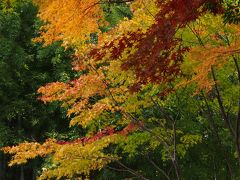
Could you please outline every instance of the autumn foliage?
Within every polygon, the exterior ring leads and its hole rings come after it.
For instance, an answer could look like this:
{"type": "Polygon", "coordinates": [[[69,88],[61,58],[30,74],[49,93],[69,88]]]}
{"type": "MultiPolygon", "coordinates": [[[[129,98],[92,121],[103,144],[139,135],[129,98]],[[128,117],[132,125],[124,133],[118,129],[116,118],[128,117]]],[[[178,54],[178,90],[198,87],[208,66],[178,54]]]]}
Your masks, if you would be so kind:
{"type": "MultiPolygon", "coordinates": [[[[39,16],[45,22],[41,29],[39,37],[34,39],[35,42],[42,42],[46,45],[60,40],[65,48],[75,48],[75,54],[72,60],[73,68],[80,76],[68,82],[53,82],[39,88],[40,100],[46,103],[57,101],[61,103],[63,108],[67,109],[67,116],[71,118],[70,126],[78,125],[87,131],[86,136],[73,140],[61,140],[49,139],[44,144],[34,143],[22,143],[17,146],[4,148],[4,152],[14,154],[10,165],[25,163],[29,159],[39,156],[50,156],[55,167],[44,170],[39,178],[66,177],[70,178],[77,174],[82,174],[87,178],[92,170],[100,169],[110,163],[120,159],[119,155],[107,153],[107,148],[119,144],[130,143],[131,137],[140,134],[147,137],[150,150],[162,145],[163,159],[171,161],[176,177],[180,179],[179,167],[176,156],[183,157],[189,148],[202,141],[202,137],[197,134],[188,133],[184,136],[184,130],[175,130],[176,119],[172,116],[165,112],[163,99],[171,98],[171,93],[187,86],[196,86],[193,96],[202,92],[211,93],[214,87],[218,90],[218,82],[214,75],[215,68],[221,68],[225,65],[240,52],[240,43],[239,39],[240,29],[238,24],[225,24],[221,17],[224,12],[224,4],[217,0],[143,0],[127,1],[71,0],[67,1],[53,0],[34,0],[40,9],[39,16]],[[101,28],[108,25],[104,15],[103,5],[127,3],[131,10],[132,17],[123,19],[115,26],[104,33],[101,28]],[[154,117],[145,117],[144,111],[153,107],[157,107],[165,120],[154,117]],[[179,137],[180,145],[176,145],[176,136],[179,137]],[[218,24],[209,22],[212,17],[218,24]],[[161,99],[157,99],[160,95],[164,95],[161,99]],[[97,41],[93,41],[93,34],[97,41]],[[144,133],[150,134],[151,138],[144,133]],[[182,153],[177,154],[177,150],[182,153]]],[[[237,134],[232,133],[234,139],[239,138],[237,134]]],[[[221,108],[221,99],[217,98],[221,108]]],[[[229,119],[224,119],[229,126],[229,119]]],[[[234,142],[239,146],[239,142],[234,142]]]]}

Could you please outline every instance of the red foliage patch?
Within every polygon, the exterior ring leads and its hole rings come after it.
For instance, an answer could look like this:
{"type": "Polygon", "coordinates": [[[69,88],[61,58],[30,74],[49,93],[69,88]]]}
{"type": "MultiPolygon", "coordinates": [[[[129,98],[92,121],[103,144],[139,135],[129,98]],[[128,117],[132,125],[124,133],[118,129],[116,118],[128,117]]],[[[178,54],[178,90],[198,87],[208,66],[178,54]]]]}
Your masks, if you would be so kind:
{"type": "Polygon", "coordinates": [[[179,28],[183,28],[190,22],[195,20],[210,8],[215,13],[222,13],[223,9],[219,0],[173,0],[171,1],[159,0],[158,5],[162,10],[155,16],[156,22],[146,33],[137,32],[128,34],[107,44],[101,49],[94,49],[90,52],[90,56],[97,60],[103,58],[106,54],[107,50],[111,49],[111,59],[119,58],[126,47],[132,47],[135,42],[138,42],[137,48],[137,52],[130,56],[122,65],[123,70],[133,69],[137,77],[137,82],[130,89],[137,92],[141,87],[141,84],[145,84],[150,82],[155,83],[164,83],[173,81],[177,76],[181,75],[180,65],[182,65],[184,53],[188,51],[189,47],[183,47],[181,38],[176,38],[175,35],[179,28]],[[117,47],[115,44],[116,40],[118,43],[117,47]]]}
{"type": "Polygon", "coordinates": [[[114,128],[110,128],[108,127],[101,131],[100,131],[91,137],[87,137],[79,138],[73,141],[61,141],[63,140],[57,141],[58,144],[63,145],[69,144],[80,143],[84,145],[85,144],[94,142],[104,137],[109,136],[115,134],[127,135],[128,134],[132,132],[137,129],[137,126],[135,124],[131,123],[129,123],[124,129],[120,131],[116,131],[114,128]]]}

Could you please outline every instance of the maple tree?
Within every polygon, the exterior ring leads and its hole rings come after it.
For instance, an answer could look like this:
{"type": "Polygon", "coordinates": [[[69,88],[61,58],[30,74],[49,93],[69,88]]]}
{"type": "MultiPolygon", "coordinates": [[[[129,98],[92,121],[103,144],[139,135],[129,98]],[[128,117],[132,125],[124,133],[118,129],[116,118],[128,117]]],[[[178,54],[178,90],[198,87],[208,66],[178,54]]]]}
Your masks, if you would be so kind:
{"type": "MultiPolygon", "coordinates": [[[[225,13],[224,8],[231,8],[227,3],[215,0],[198,0],[194,1],[180,0],[171,0],[99,1],[95,0],[89,1],[72,0],[63,2],[58,0],[36,0],[35,3],[39,5],[41,18],[46,21],[41,30],[39,38],[34,38],[37,42],[42,41],[47,45],[55,41],[62,40],[64,47],[72,46],[76,50],[73,59],[73,69],[79,73],[79,77],[67,82],[55,82],[39,88],[38,92],[42,94],[40,99],[45,102],[61,101],[63,107],[67,109],[67,115],[71,117],[70,126],[77,125],[86,130],[86,136],[72,141],[59,141],[51,139],[42,144],[34,143],[23,143],[15,147],[7,147],[3,149],[6,153],[14,154],[10,165],[24,163],[29,159],[39,156],[49,156],[53,165],[43,169],[40,179],[45,179],[66,177],[70,178],[80,176],[87,178],[91,175],[92,170],[101,169],[111,163],[115,162],[131,174],[142,179],[148,179],[142,174],[127,167],[119,161],[120,157],[118,153],[111,152],[112,148],[120,149],[131,157],[141,152],[145,155],[151,152],[161,150],[161,160],[172,165],[172,173],[168,174],[158,166],[147,156],[150,163],[160,172],[162,177],[182,179],[181,165],[179,163],[193,147],[203,142],[208,142],[208,134],[213,135],[218,147],[224,152],[230,146],[223,141],[227,137],[234,145],[240,160],[239,129],[239,106],[237,98],[232,99],[227,113],[223,100],[229,99],[220,95],[219,88],[219,83],[224,87],[223,82],[219,82],[217,78],[224,67],[229,65],[232,59],[239,79],[239,68],[237,55],[239,51],[239,25],[230,23],[237,23],[237,16],[231,14],[231,9],[225,13]],[[132,13],[131,17],[125,17],[106,31],[101,31],[102,27],[107,26],[109,22],[104,19],[104,4],[117,4],[128,3],[132,13]],[[185,125],[191,121],[184,107],[176,107],[172,102],[181,103],[190,108],[186,102],[190,102],[195,106],[193,110],[200,125],[207,118],[217,118],[207,123],[210,127],[207,135],[192,127],[186,130],[185,125]],[[201,97],[201,101],[191,99],[183,101],[178,98],[179,92],[184,97],[185,88],[190,94],[201,97]],[[229,134],[225,138],[217,131],[219,127],[226,128],[229,134]],[[221,114],[217,113],[213,107],[219,107],[221,114]],[[236,125],[231,122],[230,116],[234,117],[236,125]],[[218,119],[224,119],[225,127],[218,119]],[[206,111],[207,117],[200,114],[206,111]],[[213,97],[206,97],[213,93],[213,97]],[[184,118],[190,120],[185,122],[184,118]],[[199,108],[198,103],[202,104],[199,108]],[[142,148],[139,152],[138,148],[142,148]]],[[[232,89],[236,89],[233,96],[239,97],[239,84],[230,82],[232,89]]],[[[223,156],[228,166],[228,175],[233,178],[229,157],[223,156]]]]}

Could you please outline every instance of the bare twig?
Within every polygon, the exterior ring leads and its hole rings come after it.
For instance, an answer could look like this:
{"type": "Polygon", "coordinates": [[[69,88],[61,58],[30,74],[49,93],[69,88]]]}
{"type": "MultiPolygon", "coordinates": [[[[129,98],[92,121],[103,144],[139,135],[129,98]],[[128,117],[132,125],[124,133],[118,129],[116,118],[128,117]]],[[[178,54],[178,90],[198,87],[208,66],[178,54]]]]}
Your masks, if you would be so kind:
{"type": "Polygon", "coordinates": [[[169,180],[170,180],[170,178],[165,172],[165,171],[160,168],[154,161],[149,158],[149,156],[147,156],[148,161],[160,172],[169,180]]]}

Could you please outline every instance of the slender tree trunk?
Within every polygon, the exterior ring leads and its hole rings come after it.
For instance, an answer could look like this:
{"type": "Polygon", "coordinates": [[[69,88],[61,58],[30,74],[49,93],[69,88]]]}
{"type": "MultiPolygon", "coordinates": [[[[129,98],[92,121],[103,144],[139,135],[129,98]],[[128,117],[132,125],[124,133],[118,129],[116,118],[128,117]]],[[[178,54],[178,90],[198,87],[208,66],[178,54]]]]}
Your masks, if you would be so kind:
{"type": "Polygon", "coordinates": [[[227,154],[226,149],[223,144],[219,136],[219,131],[218,127],[215,122],[213,117],[213,113],[204,94],[202,92],[202,96],[204,100],[207,110],[207,119],[209,119],[209,123],[210,129],[216,142],[216,148],[221,151],[221,152],[224,156],[224,159],[226,163],[227,174],[228,180],[230,179],[230,180],[234,179],[234,176],[232,168],[230,164],[228,153],[227,154]]]}
{"type": "Polygon", "coordinates": [[[223,101],[220,94],[219,88],[218,86],[216,77],[215,72],[213,66],[211,66],[211,71],[214,82],[214,85],[216,92],[218,102],[222,116],[222,117],[224,120],[226,124],[226,125],[230,132],[233,138],[237,137],[236,136],[235,132],[229,119],[225,110],[223,103],[223,101]]]}
{"type": "Polygon", "coordinates": [[[20,168],[20,180],[24,180],[24,169],[22,165],[20,168]]]}
{"type": "Polygon", "coordinates": [[[0,179],[4,179],[5,177],[5,168],[4,167],[5,165],[4,162],[5,164],[4,160],[4,156],[1,152],[0,154],[0,179]]]}
{"type": "Polygon", "coordinates": [[[174,121],[173,124],[173,133],[174,131],[173,138],[174,150],[172,160],[174,167],[176,175],[178,180],[181,180],[182,179],[180,173],[180,171],[177,158],[177,151],[176,144],[177,146],[176,141],[176,121],[174,121]]]}
{"type": "MultiPolygon", "coordinates": [[[[237,72],[238,80],[238,85],[239,93],[238,97],[239,95],[238,100],[238,110],[236,122],[236,144],[239,158],[240,156],[240,68],[238,64],[238,60],[237,58],[233,56],[234,64],[237,72]]],[[[240,166],[240,162],[239,160],[239,164],[240,166]]]]}
{"type": "Polygon", "coordinates": [[[32,170],[32,180],[36,180],[37,176],[37,169],[36,171],[37,166],[37,162],[35,161],[33,161],[32,170]]]}

